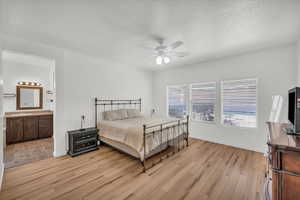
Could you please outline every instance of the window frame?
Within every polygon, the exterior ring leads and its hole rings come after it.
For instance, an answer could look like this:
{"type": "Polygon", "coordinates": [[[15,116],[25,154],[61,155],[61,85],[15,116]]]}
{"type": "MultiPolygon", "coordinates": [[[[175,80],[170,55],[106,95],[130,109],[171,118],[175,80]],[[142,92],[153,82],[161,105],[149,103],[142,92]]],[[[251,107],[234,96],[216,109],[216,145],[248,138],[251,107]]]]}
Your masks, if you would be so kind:
{"type": "Polygon", "coordinates": [[[175,118],[171,116],[169,116],[169,95],[168,97],[169,92],[169,88],[174,87],[187,87],[187,96],[185,98],[186,102],[187,100],[186,105],[186,115],[190,114],[189,113],[189,95],[190,97],[189,88],[189,84],[178,84],[174,85],[167,85],[166,88],[166,116],[169,118],[175,118]]]}
{"type": "Polygon", "coordinates": [[[258,129],[259,116],[258,109],[258,87],[259,83],[258,78],[247,78],[243,79],[238,79],[222,80],[220,83],[220,124],[224,127],[229,128],[246,129],[255,130],[253,129],[258,129]],[[256,82],[256,113],[255,118],[256,116],[256,122],[255,127],[248,127],[238,126],[228,125],[224,124],[223,113],[224,102],[223,101],[223,83],[226,82],[233,82],[242,81],[246,81],[248,80],[255,80],[256,82]]]}
{"type": "Polygon", "coordinates": [[[216,125],[217,120],[216,118],[217,114],[216,110],[217,106],[218,90],[217,92],[218,87],[217,89],[218,82],[216,81],[209,81],[205,82],[196,82],[189,84],[189,110],[190,120],[194,122],[208,124],[214,124],[216,125]],[[214,83],[215,85],[215,94],[214,111],[214,119],[213,121],[197,120],[192,117],[192,87],[193,85],[210,84],[210,83],[214,83]]]}

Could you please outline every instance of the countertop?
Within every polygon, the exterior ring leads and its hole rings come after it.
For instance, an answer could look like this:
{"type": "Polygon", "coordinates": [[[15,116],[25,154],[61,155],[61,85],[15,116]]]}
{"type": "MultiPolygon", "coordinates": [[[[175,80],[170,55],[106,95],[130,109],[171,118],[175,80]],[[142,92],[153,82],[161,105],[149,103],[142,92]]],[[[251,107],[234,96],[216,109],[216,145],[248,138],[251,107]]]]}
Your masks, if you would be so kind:
{"type": "Polygon", "coordinates": [[[53,111],[49,110],[40,110],[38,111],[32,111],[10,112],[6,112],[4,116],[4,118],[12,118],[19,117],[34,116],[51,115],[53,115],[53,111]]]}
{"type": "Polygon", "coordinates": [[[289,150],[296,151],[300,151],[300,136],[297,136],[287,135],[285,131],[284,130],[287,126],[287,124],[285,123],[275,123],[267,122],[267,123],[269,130],[270,138],[268,142],[268,145],[278,149],[289,150]]]}

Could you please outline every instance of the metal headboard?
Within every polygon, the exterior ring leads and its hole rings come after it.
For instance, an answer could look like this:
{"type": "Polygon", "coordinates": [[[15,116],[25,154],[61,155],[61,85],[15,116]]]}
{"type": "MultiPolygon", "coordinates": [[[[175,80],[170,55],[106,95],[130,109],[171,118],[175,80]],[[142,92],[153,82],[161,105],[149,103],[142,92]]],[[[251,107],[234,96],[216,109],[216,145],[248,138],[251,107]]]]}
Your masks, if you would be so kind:
{"type": "Polygon", "coordinates": [[[95,101],[95,126],[97,129],[98,110],[98,106],[102,106],[103,107],[103,111],[107,111],[104,109],[108,108],[109,112],[110,111],[114,110],[114,108],[118,109],[123,108],[125,108],[125,106],[129,106],[132,108],[133,105],[135,107],[133,108],[136,108],[137,106],[141,113],[142,105],[142,101],[140,97],[140,99],[124,100],[118,100],[114,99],[112,100],[108,100],[98,99],[96,96],[95,101]]]}

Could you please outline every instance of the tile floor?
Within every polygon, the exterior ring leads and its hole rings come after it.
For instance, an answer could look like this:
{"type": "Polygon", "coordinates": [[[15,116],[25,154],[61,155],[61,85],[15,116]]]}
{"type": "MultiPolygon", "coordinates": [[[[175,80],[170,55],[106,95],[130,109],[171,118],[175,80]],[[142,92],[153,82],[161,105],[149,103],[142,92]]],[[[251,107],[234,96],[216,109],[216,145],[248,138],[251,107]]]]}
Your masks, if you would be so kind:
{"type": "Polygon", "coordinates": [[[45,138],[47,139],[42,139],[25,142],[8,145],[6,146],[4,158],[5,168],[10,168],[18,166],[35,161],[41,160],[49,158],[53,156],[53,138],[45,138]]]}

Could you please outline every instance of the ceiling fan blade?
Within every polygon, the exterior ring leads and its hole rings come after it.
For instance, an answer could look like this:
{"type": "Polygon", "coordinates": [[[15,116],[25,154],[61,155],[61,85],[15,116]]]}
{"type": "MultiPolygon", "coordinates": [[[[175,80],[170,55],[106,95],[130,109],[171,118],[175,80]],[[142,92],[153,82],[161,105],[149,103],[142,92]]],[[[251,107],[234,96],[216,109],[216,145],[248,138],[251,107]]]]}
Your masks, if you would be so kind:
{"type": "Polygon", "coordinates": [[[150,34],[150,38],[160,44],[163,44],[164,40],[165,40],[164,37],[161,36],[156,34],[150,34]]]}
{"type": "Polygon", "coordinates": [[[180,57],[184,57],[190,55],[188,52],[170,52],[169,54],[173,56],[180,57]]]}
{"type": "Polygon", "coordinates": [[[184,44],[183,43],[182,41],[177,41],[173,43],[169,45],[168,44],[168,48],[171,50],[176,48],[184,44]]]}

